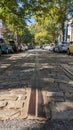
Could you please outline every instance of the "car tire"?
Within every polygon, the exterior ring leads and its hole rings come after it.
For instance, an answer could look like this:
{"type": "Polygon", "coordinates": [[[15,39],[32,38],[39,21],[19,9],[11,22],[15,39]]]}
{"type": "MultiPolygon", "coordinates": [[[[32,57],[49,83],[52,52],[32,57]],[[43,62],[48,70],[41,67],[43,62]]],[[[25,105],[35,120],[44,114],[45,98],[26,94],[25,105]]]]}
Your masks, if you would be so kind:
{"type": "Polygon", "coordinates": [[[69,47],[67,50],[67,54],[70,55],[69,47]]]}
{"type": "Polygon", "coordinates": [[[59,47],[58,48],[58,53],[61,53],[61,51],[59,47]]]}
{"type": "Polygon", "coordinates": [[[8,54],[9,50],[8,52],[8,48],[6,51],[6,54],[8,54]]]}

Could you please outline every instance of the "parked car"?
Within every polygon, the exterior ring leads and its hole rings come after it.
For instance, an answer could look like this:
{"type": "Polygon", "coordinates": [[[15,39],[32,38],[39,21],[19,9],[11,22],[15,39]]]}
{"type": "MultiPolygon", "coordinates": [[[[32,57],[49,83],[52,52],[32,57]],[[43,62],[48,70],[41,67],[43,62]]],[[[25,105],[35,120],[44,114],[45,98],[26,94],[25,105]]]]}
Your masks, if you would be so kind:
{"type": "Polygon", "coordinates": [[[43,49],[48,50],[50,50],[50,44],[45,44],[47,45],[43,45],[43,49]]]}
{"type": "Polygon", "coordinates": [[[55,46],[55,45],[56,44],[52,43],[51,42],[49,50],[52,51],[53,51],[53,50],[55,46]]]}
{"type": "Polygon", "coordinates": [[[54,47],[53,46],[53,51],[56,52],[58,52],[58,45],[56,43],[54,47]]]}
{"type": "Polygon", "coordinates": [[[21,43],[18,45],[18,51],[21,52],[26,50],[26,45],[21,43]]]}
{"type": "Polygon", "coordinates": [[[12,47],[12,48],[14,52],[18,52],[18,48],[14,40],[10,40],[9,42],[12,47]]]}
{"type": "Polygon", "coordinates": [[[53,49],[55,45],[54,43],[50,43],[50,44],[45,45],[44,44],[42,48],[49,51],[53,51],[53,49]]]}
{"type": "Polygon", "coordinates": [[[4,39],[2,38],[0,38],[0,44],[1,52],[4,53],[8,53],[8,48],[4,39]]]}
{"type": "Polygon", "coordinates": [[[26,45],[28,46],[28,49],[34,49],[33,45],[31,44],[26,45]]]}
{"type": "Polygon", "coordinates": [[[8,45],[8,53],[14,53],[14,51],[11,45],[8,44],[7,47],[8,45]]]}
{"type": "Polygon", "coordinates": [[[73,42],[70,42],[70,43],[67,49],[67,54],[70,55],[68,54],[73,54],[73,42]]]}
{"type": "Polygon", "coordinates": [[[69,43],[67,42],[61,41],[63,42],[59,42],[56,44],[55,45],[53,49],[53,51],[58,52],[67,52],[67,50],[69,43]]]}
{"type": "Polygon", "coordinates": [[[0,48],[0,57],[2,52],[1,51],[1,45],[0,48]]]}

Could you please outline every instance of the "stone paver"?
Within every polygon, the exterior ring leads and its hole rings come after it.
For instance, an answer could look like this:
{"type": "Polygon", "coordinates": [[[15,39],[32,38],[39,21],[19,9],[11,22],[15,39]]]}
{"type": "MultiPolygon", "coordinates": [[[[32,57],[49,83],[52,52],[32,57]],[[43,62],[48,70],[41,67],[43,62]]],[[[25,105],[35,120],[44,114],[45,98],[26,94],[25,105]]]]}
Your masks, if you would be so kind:
{"type": "Polygon", "coordinates": [[[2,108],[6,106],[7,104],[7,102],[5,101],[0,101],[0,108],[2,108]]]}
{"type": "Polygon", "coordinates": [[[22,89],[12,89],[8,90],[8,94],[6,90],[6,93],[5,94],[2,90],[2,92],[0,92],[1,93],[0,100],[0,110],[1,108],[0,113],[0,120],[13,119],[22,119],[28,117],[28,109],[29,101],[30,93],[30,89],[24,89],[20,88],[22,89]]]}
{"type": "Polygon", "coordinates": [[[6,94],[0,96],[0,101],[5,100],[16,100],[17,98],[17,96],[15,95],[11,96],[13,95],[9,95],[7,94],[5,95],[6,94]]]}
{"type": "Polygon", "coordinates": [[[57,102],[63,102],[64,100],[64,96],[63,92],[47,92],[48,103],[49,102],[54,102],[52,101],[57,102]]]}
{"type": "MultiPolygon", "coordinates": [[[[9,58],[8,57],[5,61],[3,60],[0,62],[2,63],[0,67],[0,89],[1,87],[0,96],[0,120],[13,119],[24,119],[29,118],[28,115],[28,108],[30,96],[31,88],[31,78],[32,80],[35,64],[35,58],[37,54],[37,53],[30,54],[33,52],[30,53],[28,53],[25,55],[24,53],[20,54],[15,54],[9,58]],[[6,72],[5,70],[6,68],[6,72]],[[6,88],[6,92],[5,90],[6,88]]],[[[47,92],[46,95],[46,99],[47,97],[46,101],[44,96],[44,105],[46,113],[47,113],[46,116],[48,119],[63,119],[61,120],[68,119],[73,119],[73,81],[63,72],[62,68],[60,68],[58,63],[63,62],[63,66],[65,62],[66,65],[65,59],[67,61],[68,58],[63,55],[52,54],[44,53],[46,52],[38,54],[38,58],[37,59],[39,62],[39,67],[38,71],[40,71],[40,78],[42,82],[41,87],[39,84],[39,88],[41,88],[47,92]],[[51,112],[51,117],[49,116],[50,114],[51,112]]],[[[67,64],[69,65],[64,66],[71,71],[70,66],[72,67],[73,63],[72,65],[67,64]]],[[[72,63],[72,58],[71,61],[72,63]]]]}
{"type": "Polygon", "coordinates": [[[16,100],[18,101],[9,101],[7,107],[10,109],[21,109],[24,105],[24,101],[20,100],[21,101],[16,100]]]}
{"type": "Polygon", "coordinates": [[[55,102],[57,103],[52,103],[51,106],[52,116],[52,120],[54,119],[57,120],[55,119],[64,120],[69,120],[73,119],[73,102],[55,102]]]}
{"type": "Polygon", "coordinates": [[[12,119],[16,117],[17,119],[20,115],[20,111],[18,110],[11,109],[13,110],[7,109],[4,109],[0,110],[0,120],[3,120],[12,119]]]}
{"type": "Polygon", "coordinates": [[[47,92],[47,96],[50,97],[63,97],[64,96],[63,92],[47,92]]]}

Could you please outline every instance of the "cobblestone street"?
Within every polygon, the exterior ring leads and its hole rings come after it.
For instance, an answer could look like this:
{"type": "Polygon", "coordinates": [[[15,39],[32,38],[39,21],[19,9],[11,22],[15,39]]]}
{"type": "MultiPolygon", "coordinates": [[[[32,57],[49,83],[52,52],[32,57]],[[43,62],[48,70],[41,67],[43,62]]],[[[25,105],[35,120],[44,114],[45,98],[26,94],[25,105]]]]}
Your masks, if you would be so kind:
{"type": "Polygon", "coordinates": [[[44,51],[40,49],[38,50],[34,49],[33,51],[28,51],[26,52],[9,55],[2,55],[0,58],[0,130],[28,130],[26,129],[33,130],[73,130],[73,56],[69,56],[66,54],[50,53],[46,51],[44,51]]]}

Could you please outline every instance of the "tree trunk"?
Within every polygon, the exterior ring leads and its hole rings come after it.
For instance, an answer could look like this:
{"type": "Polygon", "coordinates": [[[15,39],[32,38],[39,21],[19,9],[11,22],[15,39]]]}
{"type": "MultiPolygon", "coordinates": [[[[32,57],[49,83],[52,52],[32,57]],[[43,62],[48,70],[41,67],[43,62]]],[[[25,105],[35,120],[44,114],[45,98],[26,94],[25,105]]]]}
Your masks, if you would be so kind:
{"type": "Polygon", "coordinates": [[[64,21],[62,24],[62,41],[64,41],[64,21]]]}

